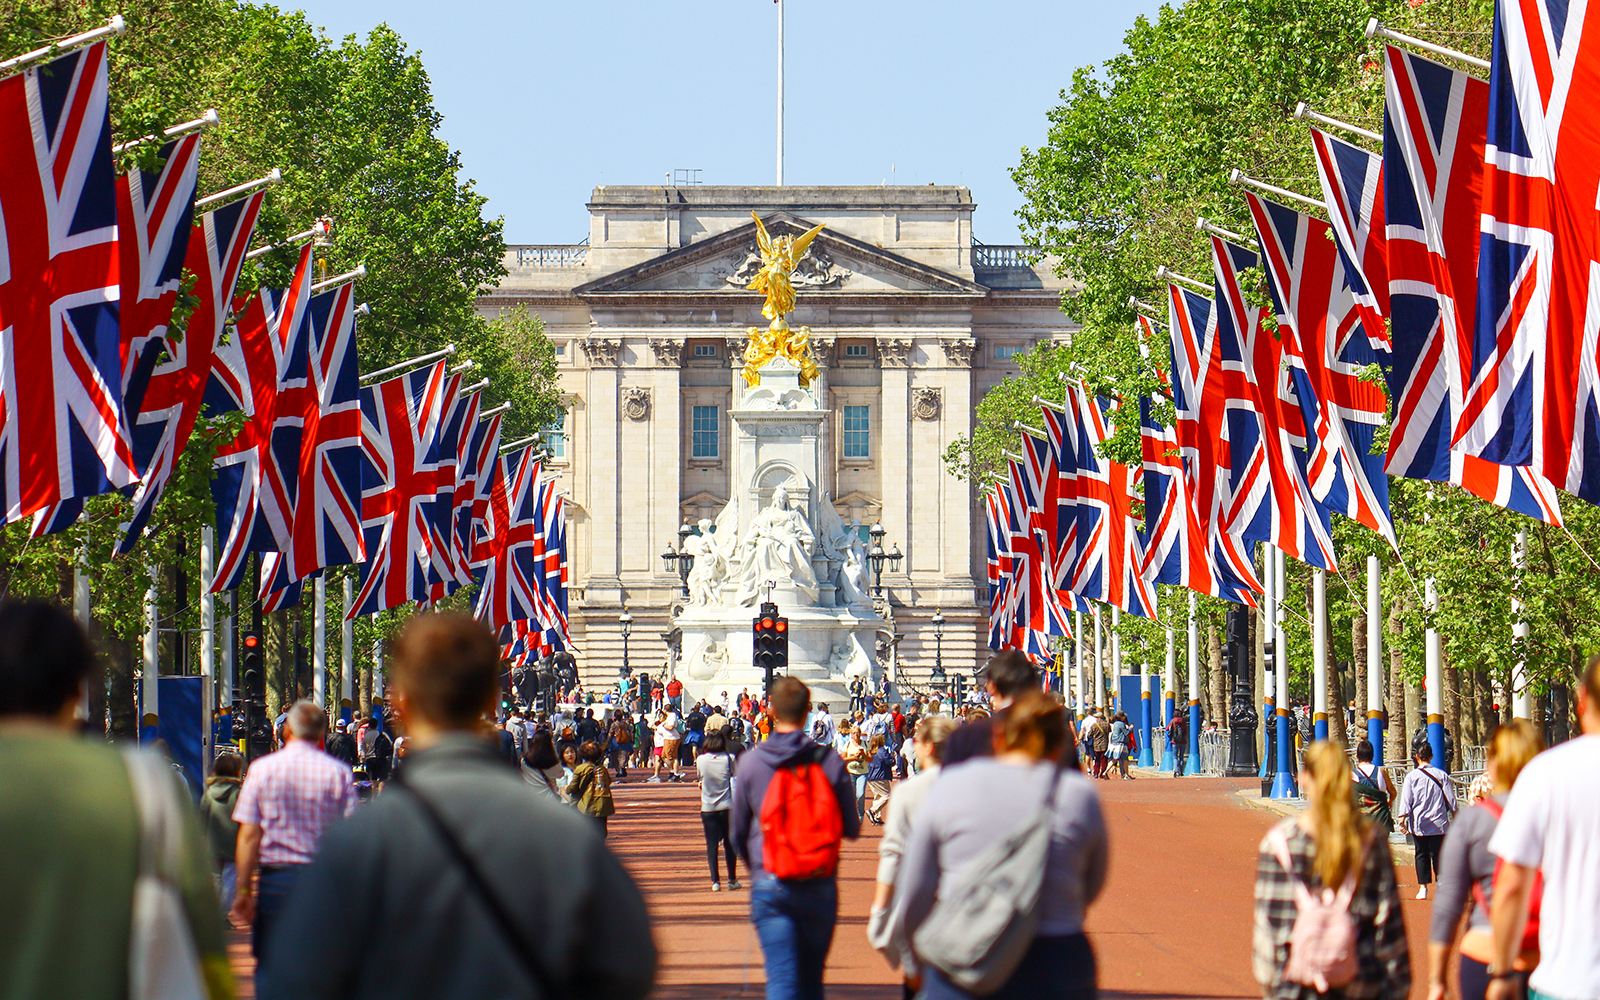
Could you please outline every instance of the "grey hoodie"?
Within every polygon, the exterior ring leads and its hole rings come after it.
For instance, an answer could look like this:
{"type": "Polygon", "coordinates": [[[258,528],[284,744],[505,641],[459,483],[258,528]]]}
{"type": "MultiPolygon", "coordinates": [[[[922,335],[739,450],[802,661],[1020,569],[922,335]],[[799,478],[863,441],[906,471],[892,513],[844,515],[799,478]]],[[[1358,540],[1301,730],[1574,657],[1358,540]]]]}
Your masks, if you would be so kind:
{"type": "MultiPolygon", "coordinates": [[[[750,868],[752,881],[762,873],[762,838],[759,816],[768,785],[777,769],[791,764],[799,757],[816,753],[820,748],[803,731],[777,733],[741,754],[735,764],[731,818],[732,840],[750,868]]],[[[836,793],[843,821],[843,836],[854,840],[860,833],[860,819],[856,812],[853,784],[841,758],[829,750],[823,754],[822,766],[836,793]]]]}

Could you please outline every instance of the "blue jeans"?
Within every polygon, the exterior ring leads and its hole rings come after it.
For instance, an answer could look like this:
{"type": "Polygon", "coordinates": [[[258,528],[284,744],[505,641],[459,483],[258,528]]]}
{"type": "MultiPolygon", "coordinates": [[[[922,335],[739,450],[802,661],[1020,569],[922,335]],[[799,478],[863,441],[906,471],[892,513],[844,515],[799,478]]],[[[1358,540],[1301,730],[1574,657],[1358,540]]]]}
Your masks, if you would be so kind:
{"type": "Polygon", "coordinates": [[[822,1000],[824,969],[835,927],[838,905],[837,886],[834,879],[780,880],[763,873],[751,886],[751,921],[755,926],[765,958],[766,1000],[822,1000]]]}
{"type": "Polygon", "coordinates": [[[264,962],[266,950],[274,924],[281,915],[291,890],[306,865],[288,865],[260,868],[255,920],[253,928],[252,951],[259,963],[264,962]]]}
{"type": "Polygon", "coordinates": [[[852,774],[851,778],[853,785],[856,807],[858,815],[858,821],[864,817],[866,809],[865,801],[867,786],[867,778],[865,774],[852,774]]]}

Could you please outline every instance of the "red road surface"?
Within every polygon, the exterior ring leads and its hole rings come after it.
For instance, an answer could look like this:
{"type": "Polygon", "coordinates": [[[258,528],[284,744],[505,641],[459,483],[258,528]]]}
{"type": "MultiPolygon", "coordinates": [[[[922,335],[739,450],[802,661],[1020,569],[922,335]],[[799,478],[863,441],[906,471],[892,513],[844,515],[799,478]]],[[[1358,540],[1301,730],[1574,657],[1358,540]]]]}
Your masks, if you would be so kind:
{"type": "MultiPolygon", "coordinates": [[[[1106,890],[1089,912],[1088,931],[1097,953],[1103,998],[1259,998],[1249,967],[1256,844],[1277,816],[1242,805],[1234,792],[1253,783],[1222,778],[1148,778],[1097,783],[1111,835],[1111,872],[1106,890]]],[[[638,881],[649,903],[662,960],[655,996],[669,1000],[712,1000],[761,997],[763,980],[760,948],[748,919],[748,891],[711,893],[698,810],[698,790],[691,784],[641,784],[632,780],[616,787],[618,812],[610,822],[610,844],[638,881]]],[[[851,1000],[895,1000],[901,995],[897,978],[865,941],[865,924],[873,889],[878,828],[869,826],[860,840],[846,845],[840,875],[840,918],[826,976],[829,996],[851,1000]]],[[[1429,902],[1416,902],[1414,873],[1405,865],[1399,870],[1412,955],[1414,1000],[1425,999],[1425,950],[1429,902]]],[[[250,996],[248,947],[236,936],[231,954],[241,977],[241,996],[250,996]]]]}

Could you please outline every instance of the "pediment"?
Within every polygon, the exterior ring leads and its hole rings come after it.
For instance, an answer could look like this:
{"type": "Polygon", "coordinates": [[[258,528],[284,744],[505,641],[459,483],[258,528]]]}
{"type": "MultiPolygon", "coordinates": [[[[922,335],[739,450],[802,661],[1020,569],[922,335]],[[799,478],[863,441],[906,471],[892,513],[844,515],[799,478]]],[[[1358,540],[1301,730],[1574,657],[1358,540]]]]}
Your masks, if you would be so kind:
{"type": "MultiPolygon", "coordinates": [[[[791,279],[800,297],[842,295],[883,295],[887,294],[983,296],[986,290],[974,282],[824,228],[812,242],[807,255],[791,279]]],[[[577,296],[673,295],[755,297],[746,287],[760,265],[754,221],[747,225],[641,263],[574,288],[577,296]]],[[[762,219],[770,234],[797,236],[811,228],[811,223],[785,212],[762,219]]]]}

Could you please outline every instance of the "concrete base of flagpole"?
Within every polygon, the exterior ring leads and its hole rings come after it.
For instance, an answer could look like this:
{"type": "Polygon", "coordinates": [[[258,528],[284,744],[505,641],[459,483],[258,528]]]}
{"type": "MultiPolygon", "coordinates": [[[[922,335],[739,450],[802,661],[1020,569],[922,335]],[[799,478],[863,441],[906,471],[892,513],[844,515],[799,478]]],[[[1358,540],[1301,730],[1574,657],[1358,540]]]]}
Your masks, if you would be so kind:
{"type": "Polygon", "coordinates": [[[1141,767],[1150,768],[1154,766],[1154,758],[1152,746],[1153,738],[1153,704],[1147,691],[1141,696],[1140,713],[1140,732],[1141,744],[1138,757],[1137,765],[1141,767]]]}
{"type": "Polygon", "coordinates": [[[1189,708],[1189,752],[1185,775],[1198,775],[1202,773],[1200,763],[1200,735],[1202,723],[1202,710],[1198,704],[1191,704],[1189,708]]]}
{"type": "Polygon", "coordinates": [[[1382,718],[1370,717],[1367,721],[1367,738],[1373,747],[1374,763],[1378,766],[1384,766],[1384,749],[1385,729],[1382,718]]]}
{"type": "Polygon", "coordinates": [[[1292,724],[1293,720],[1287,714],[1276,716],[1277,724],[1278,756],[1278,770],[1274,777],[1271,797],[1275,799],[1290,799],[1299,797],[1294,763],[1295,759],[1292,724]]]}
{"type": "MultiPolygon", "coordinates": [[[[1264,724],[1268,726],[1268,736],[1271,732],[1270,721],[1276,718],[1273,700],[1269,698],[1264,701],[1262,707],[1262,717],[1264,724]]],[[[1258,777],[1265,779],[1270,776],[1269,754],[1262,752],[1262,759],[1258,777]]]]}
{"type": "Polygon", "coordinates": [[[1323,741],[1328,739],[1329,733],[1329,724],[1326,715],[1322,713],[1317,713],[1313,721],[1313,737],[1314,741],[1323,741]]]}

